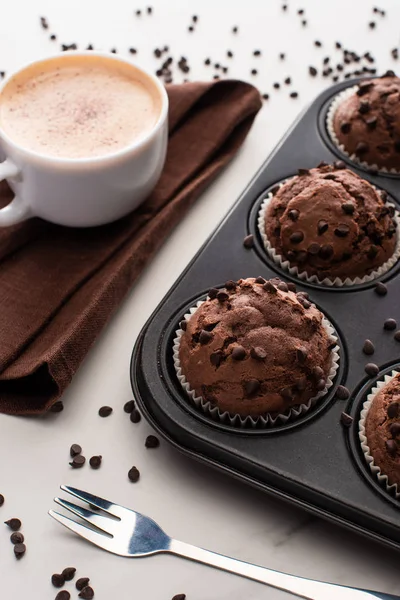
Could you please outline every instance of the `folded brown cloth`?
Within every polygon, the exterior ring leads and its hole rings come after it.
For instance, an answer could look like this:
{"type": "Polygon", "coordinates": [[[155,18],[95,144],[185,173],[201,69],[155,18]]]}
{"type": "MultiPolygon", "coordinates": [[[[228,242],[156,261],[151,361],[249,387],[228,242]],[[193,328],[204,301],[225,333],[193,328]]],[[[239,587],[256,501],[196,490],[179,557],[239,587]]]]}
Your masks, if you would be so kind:
{"type": "MultiPolygon", "coordinates": [[[[97,336],[151,257],[201,193],[234,155],[242,143],[261,105],[259,93],[251,85],[237,81],[222,81],[214,83],[191,83],[169,87],[170,111],[170,133],[166,165],[155,190],[139,209],[127,217],[110,225],[85,230],[65,228],[34,219],[13,227],[0,230],[0,412],[12,414],[40,414],[51,408],[65,390],[97,336]]],[[[12,196],[5,183],[0,185],[0,206],[7,204],[12,196]]]]}

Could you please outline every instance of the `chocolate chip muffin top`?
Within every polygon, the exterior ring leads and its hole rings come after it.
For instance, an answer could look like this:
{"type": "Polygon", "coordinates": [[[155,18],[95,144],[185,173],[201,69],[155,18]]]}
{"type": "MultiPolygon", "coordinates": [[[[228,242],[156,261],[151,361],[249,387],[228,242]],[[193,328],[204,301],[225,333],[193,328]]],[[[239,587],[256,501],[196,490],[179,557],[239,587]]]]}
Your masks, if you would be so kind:
{"type": "Polygon", "coordinates": [[[306,293],[296,293],[294,284],[287,284],[277,279],[269,280],[260,277],[227,282],[223,290],[211,289],[208,298],[183,325],[184,331],[180,341],[179,354],[182,371],[195,394],[224,412],[255,417],[269,413],[282,413],[292,406],[305,403],[324,388],[331,365],[331,349],[334,344],[322,323],[322,313],[308,301],[306,293]]]}
{"type": "Polygon", "coordinates": [[[397,374],[394,378],[377,393],[368,412],[365,425],[367,441],[370,451],[375,463],[388,478],[390,483],[400,485],[400,374],[397,374]]]}
{"type": "Polygon", "coordinates": [[[305,272],[310,276],[315,275],[321,280],[325,278],[333,279],[337,277],[341,279],[363,277],[380,267],[392,256],[396,246],[396,223],[393,219],[394,211],[393,206],[387,206],[384,201],[387,196],[383,191],[379,193],[365,180],[346,168],[341,160],[332,165],[323,165],[310,170],[300,169],[298,175],[288,181],[278,189],[268,205],[265,215],[265,233],[278,254],[287,259],[292,266],[297,266],[300,272],[305,272]]]}
{"type": "Polygon", "coordinates": [[[354,154],[361,160],[371,165],[376,165],[381,168],[400,170],[400,80],[391,70],[380,78],[363,81],[359,84],[356,92],[341,103],[336,110],[333,121],[334,131],[339,141],[350,155],[354,154]]]}

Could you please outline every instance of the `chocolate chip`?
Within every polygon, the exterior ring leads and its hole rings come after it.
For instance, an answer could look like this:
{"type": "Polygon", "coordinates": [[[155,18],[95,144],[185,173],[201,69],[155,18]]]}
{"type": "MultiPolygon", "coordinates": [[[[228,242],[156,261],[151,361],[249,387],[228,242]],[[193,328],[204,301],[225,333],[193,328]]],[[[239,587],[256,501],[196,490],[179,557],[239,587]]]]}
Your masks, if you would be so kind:
{"type": "Polygon", "coordinates": [[[298,175],[301,176],[309,175],[310,174],[310,170],[305,168],[299,168],[298,171],[298,175]]]}
{"type": "Polygon", "coordinates": [[[226,282],[224,287],[228,290],[232,291],[236,289],[237,285],[236,281],[230,280],[226,282]]]}
{"type": "Polygon", "coordinates": [[[324,372],[322,368],[318,366],[313,369],[313,374],[314,378],[318,380],[324,377],[324,372]]]}
{"type": "Polygon", "coordinates": [[[333,246],[328,244],[326,245],[322,245],[319,252],[319,257],[324,260],[328,260],[329,259],[333,256],[334,252],[333,246]]]}
{"type": "Polygon", "coordinates": [[[289,282],[285,285],[287,285],[289,291],[296,293],[296,286],[293,282],[289,282]]]}
{"type": "Polygon", "coordinates": [[[307,252],[312,255],[316,255],[319,253],[320,249],[320,244],[316,243],[318,242],[314,242],[310,244],[307,249],[307,252]]]}
{"type": "Polygon", "coordinates": [[[229,294],[223,291],[219,291],[217,294],[217,300],[221,303],[222,303],[226,302],[229,298],[229,294]]]}
{"type": "Polygon", "coordinates": [[[277,292],[277,288],[270,282],[272,281],[265,281],[267,282],[263,285],[263,289],[268,292],[274,294],[278,293],[277,292]]]}
{"type": "Polygon", "coordinates": [[[389,318],[385,320],[384,325],[384,329],[390,331],[396,329],[397,325],[397,324],[396,320],[392,318],[389,318]]]}
{"type": "Polygon", "coordinates": [[[145,447],[149,449],[153,449],[159,447],[160,443],[159,439],[154,435],[148,435],[145,441],[145,447]]]}
{"type": "Polygon", "coordinates": [[[215,299],[220,290],[219,290],[216,288],[212,288],[208,291],[208,295],[210,299],[215,299]]]}
{"type": "Polygon", "coordinates": [[[63,411],[64,407],[63,403],[60,400],[56,402],[50,407],[49,411],[53,413],[58,413],[63,411]]]}
{"type": "Polygon", "coordinates": [[[186,599],[186,595],[184,594],[177,594],[173,596],[172,600],[184,600],[186,599]]]}
{"type": "Polygon", "coordinates": [[[324,390],[326,386],[326,380],[323,378],[321,378],[317,383],[317,390],[320,391],[324,390]]]}
{"type": "Polygon", "coordinates": [[[307,309],[311,307],[311,303],[307,300],[305,298],[299,297],[301,298],[298,298],[299,303],[303,306],[303,308],[307,309]]]}
{"type": "Polygon", "coordinates": [[[16,518],[12,518],[7,521],[5,521],[5,524],[13,531],[18,531],[21,527],[22,523],[21,523],[20,519],[16,518]]]}
{"type": "Polygon", "coordinates": [[[288,285],[284,282],[282,281],[278,283],[277,287],[280,291],[287,292],[289,291],[288,285]]]}
{"type": "Polygon", "coordinates": [[[295,385],[298,391],[304,391],[306,388],[307,384],[307,380],[306,376],[304,376],[297,380],[295,385]]]}
{"type": "Polygon", "coordinates": [[[72,458],[82,453],[82,447],[78,444],[72,444],[70,448],[70,455],[72,458]]]}
{"type": "Polygon", "coordinates": [[[66,567],[62,572],[63,578],[64,576],[65,581],[71,581],[74,577],[76,572],[76,568],[70,567],[66,567]]]}
{"type": "Polygon", "coordinates": [[[348,225],[346,224],[339,224],[339,225],[336,229],[335,227],[334,234],[338,237],[345,237],[350,233],[350,229],[348,225]]]}
{"type": "Polygon", "coordinates": [[[386,449],[389,454],[393,456],[396,455],[397,451],[397,445],[396,441],[392,440],[387,440],[385,443],[386,449]]]}
{"type": "Polygon", "coordinates": [[[397,402],[392,402],[388,405],[387,410],[387,415],[389,419],[397,418],[399,415],[400,408],[400,404],[397,402]]]}
{"type": "Polygon", "coordinates": [[[355,205],[351,202],[346,202],[341,205],[341,207],[342,209],[345,214],[351,215],[354,213],[355,209],[355,205]]]}
{"type": "Polygon", "coordinates": [[[53,574],[51,578],[51,581],[54,587],[60,588],[61,587],[65,584],[65,579],[63,575],[64,574],[59,574],[55,573],[57,574],[53,574]]]}
{"type": "Polygon", "coordinates": [[[267,354],[266,350],[261,347],[252,347],[250,351],[250,354],[252,358],[258,360],[262,360],[266,358],[267,354]]]}
{"type": "Polygon", "coordinates": [[[102,456],[100,455],[95,455],[90,458],[89,463],[91,467],[92,468],[96,470],[100,468],[102,460],[102,456]]]}
{"type": "Polygon", "coordinates": [[[234,34],[238,33],[238,27],[236,26],[235,25],[232,29],[232,31],[234,34]]]}
{"type": "Polygon", "coordinates": [[[377,117],[373,116],[375,117],[371,117],[365,121],[368,128],[371,130],[375,129],[375,128],[377,124],[377,117]]]}
{"type": "Polygon", "coordinates": [[[291,79],[290,77],[286,77],[284,81],[284,82],[286,85],[290,85],[291,83],[291,79]]]}
{"type": "Polygon", "coordinates": [[[223,356],[221,351],[215,351],[217,352],[213,352],[210,356],[210,363],[214,366],[218,368],[222,360],[222,356],[223,356]]]}
{"type": "Polygon", "coordinates": [[[85,457],[81,455],[78,455],[72,458],[74,459],[69,463],[71,467],[75,469],[82,468],[84,465],[86,461],[85,457]]]}
{"type": "Polygon", "coordinates": [[[340,129],[343,134],[347,134],[350,133],[351,129],[351,124],[347,122],[345,122],[340,125],[340,129]]]}
{"type": "Polygon", "coordinates": [[[290,261],[291,260],[295,261],[300,264],[301,264],[307,261],[307,256],[308,256],[306,251],[297,251],[295,252],[289,251],[288,250],[287,255],[290,261]]]}
{"type": "Polygon", "coordinates": [[[86,587],[88,586],[90,580],[86,577],[82,577],[77,580],[75,586],[78,591],[80,591],[86,587]]]}
{"type": "Polygon", "coordinates": [[[400,330],[398,330],[394,335],[394,339],[399,342],[400,342],[400,330]]]}
{"type": "MultiPolygon", "coordinates": [[[[318,229],[318,234],[321,235],[327,231],[329,226],[328,222],[322,219],[318,222],[317,231],[318,229]]],[[[318,249],[320,249],[320,246],[318,246],[318,249]]]]}
{"type": "Polygon", "coordinates": [[[317,69],[315,67],[311,66],[309,66],[309,74],[314,77],[317,75],[317,69]]]}
{"type": "Polygon", "coordinates": [[[47,19],[44,17],[40,17],[40,22],[43,29],[48,29],[49,25],[47,19]]]}
{"type": "Polygon", "coordinates": [[[353,421],[353,419],[350,415],[345,412],[342,412],[341,415],[340,419],[343,426],[347,428],[348,428],[352,425],[353,421]]]}
{"type": "Polygon", "coordinates": [[[299,94],[297,93],[299,92],[294,91],[289,94],[290,98],[297,98],[299,94]]]}
{"type": "Polygon", "coordinates": [[[295,231],[297,232],[293,232],[290,236],[290,242],[294,244],[297,244],[302,242],[304,238],[304,233],[301,231],[295,231]]]}
{"type": "Polygon", "coordinates": [[[201,345],[205,345],[207,344],[211,341],[213,337],[212,333],[207,331],[203,329],[204,330],[201,330],[199,337],[199,342],[201,345]]]}
{"type": "Polygon", "coordinates": [[[260,382],[256,379],[249,379],[249,380],[245,382],[244,386],[245,394],[248,396],[255,395],[259,390],[260,386],[260,382]]]}
{"type": "Polygon", "coordinates": [[[0,494],[0,507],[3,506],[5,500],[4,495],[0,494]]]}
{"type": "Polygon", "coordinates": [[[66,590],[62,590],[56,595],[55,600],[70,600],[70,593],[66,590]]]}
{"type": "Polygon", "coordinates": [[[374,260],[378,254],[379,252],[379,250],[377,246],[373,245],[368,249],[367,256],[367,258],[371,260],[374,260]]]}
{"type": "Polygon", "coordinates": [[[24,555],[26,551],[26,547],[24,543],[19,543],[14,545],[14,553],[17,559],[20,559],[24,555]]]}
{"type": "Polygon", "coordinates": [[[357,147],[356,145],[355,153],[357,156],[361,156],[369,151],[369,147],[367,143],[360,141],[362,142],[358,142],[357,147]]]}
{"type": "Polygon", "coordinates": [[[342,385],[339,385],[335,393],[335,397],[340,400],[346,400],[349,398],[350,394],[348,388],[342,385]]]}
{"type": "Polygon", "coordinates": [[[371,355],[374,354],[375,349],[374,345],[371,340],[367,339],[366,339],[363,346],[363,353],[367,355],[371,355]]]}
{"type": "Polygon", "coordinates": [[[104,418],[110,416],[113,411],[112,407],[106,406],[104,406],[100,408],[98,412],[99,416],[104,418]]]}
{"type": "MultiPolygon", "coordinates": [[[[130,400],[124,404],[124,412],[127,413],[131,413],[135,407],[135,402],[134,400],[130,400]]],[[[181,325],[181,329],[183,329],[182,326],[182,322],[181,325]]],[[[184,321],[185,323],[187,322],[185,321],[184,321]]]]}
{"type": "Polygon", "coordinates": [[[396,75],[394,71],[392,70],[387,70],[381,77],[381,78],[392,77],[396,77],[396,75]]]}
{"type": "Polygon", "coordinates": [[[384,296],[387,294],[388,290],[386,285],[381,282],[377,282],[374,289],[375,293],[380,296],[384,296]]]}
{"type": "Polygon", "coordinates": [[[280,390],[280,393],[283,399],[288,402],[292,401],[293,397],[292,389],[289,387],[287,387],[280,390]]]}
{"type": "Polygon", "coordinates": [[[366,363],[364,371],[365,369],[366,374],[370,376],[370,377],[374,377],[378,375],[379,371],[379,367],[376,364],[372,363],[366,363]]]}
{"type": "Polygon", "coordinates": [[[254,244],[254,236],[251,234],[244,238],[243,243],[244,247],[248,249],[253,248],[254,244]]]}
{"type": "Polygon", "coordinates": [[[235,346],[232,351],[231,356],[233,360],[239,361],[243,360],[246,356],[246,351],[242,346],[238,345],[239,346],[235,346]]]}
{"type": "Polygon", "coordinates": [[[324,179],[328,180],[332,180],[336,181],[336,175],[332,173],[330,173],[326,175],[325,174],[324,179]]]}
{"type": "Polygon", "coordinates": [[[280,84],[277,82],[276,81],[273,85],[274,89],[278,89],[280,88],[280,84]]]}
{"type": "Polygon", "coordinates": [[[301,347],[296,349],[296,358],[299,364],[304,364],[307,359],[308,353],[307,355],[307,350],[304,348],[301,347]]]}
{"type": "Polygon", "coordinates": [[[84,600],[92,600],[94,596],[94,590],[89,586],[84,587],[86,588],[81,589],[83,590],[77,595],[84,600]]]}
{"type": "Polygon", "coordinates": [[[288,211],[288,216],[293,222],[297,221],[300,213],[299,212],[297,209],[292,209],[288,211]]]}
{"type": "Polygon", "coordinates": [[[370,105],[368,101],[364,100],[362,101],[361,101],[358,108],[358,112],[361,114],[367,114],[370,110],[370,105]]]}
{"type": "Polygon", "coordinates": [[[13,532],[10,537],[10,541],[14,544],[23,543],[24,541],[24,537],[22,533],[20,532],[13,532]]]}
{"type": "Polygon", "coordinates": [[[260,276],[259,276],[255,279],[255,283],[262,284],[264,284],[266,282],[265,278],[264,278],[260,276]]]}
{"type": "Polygon", "coordinates": [[[400,423],[396,422],[398,423],[393,423],[389,426],[389,430],[390,434],[394,437],[399,437],[400,435],[400,423]]]}
{"type": "Polygon", "coordinates": [[[130,414],[130,421],[135,424],[139,423],[141,420],[141,416],[138,410],[135,408],[130,414]]]}
{"type": "Polygon", "coordinates": [[[370,29],[374,29],[376,25],[377,24],[373,21],[369,22],[369,27],[370,29]]]}
{"type": "Polygon", "coordinates": [[[140,473],[138,469],[134,466],[129,470],[128,475],[128,477],[131,482],[135,483],[139,480],[140,476],[140,473]]]}

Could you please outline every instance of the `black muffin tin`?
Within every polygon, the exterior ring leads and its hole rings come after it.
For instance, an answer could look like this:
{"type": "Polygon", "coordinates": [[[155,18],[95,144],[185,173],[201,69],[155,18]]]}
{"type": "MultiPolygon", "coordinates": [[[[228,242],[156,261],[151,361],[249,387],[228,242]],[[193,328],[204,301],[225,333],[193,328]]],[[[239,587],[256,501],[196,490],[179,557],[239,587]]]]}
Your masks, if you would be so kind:
{"type": "Polygon", "coordinates": [[[400,204],[400,178],[392,175],[373,174],[353,164],[332,144],[326,132],[325,119],[329,103],[338,92],[358,82],[354,80],[333,86],[319,96],[299,118],[263,165],[226,217],[189,265],[150,318],[138,338],[132,355],[131,378],[135,399],[146,418],[161,435],[184,453],[280,498],[394,547],[400,549],[400,503],[375,481],[363,459],[358,438],[358,418],[363,401],[376,380],[400,365],[400,345],[391,332],[383,330],[384,320],[390,317],[397,319],[400,327],[400,281],[398,264],[381,278],[389,288],[386,296],[377,296],[374,282],[339,289],[304,283],[282,271],[266,256],[257,228],[257,214],[265,192],[279,182],[296,174],[299,167],[313,168],[323,159],[328,163],[342,158],[348,167],[378,187],[386,190],[396,205],[400,204]],[[197,410],[186,398],[177,379],[172,360],[172,340],[184,313],[200,299],[204,299],[209,288],[223,286],[226,280],[259,276],[270,278],[278,276],[287,281],[295,281],[298,291],[307,291],[311,299],[326,315],[337,330],[340,348],[340,367],[333,386],[318,406],[298,420],[268,429],[242,429],[215,421],[197,410]],[[347,386],[352,394],[348,401],[336,400],[335,391],[340,383],[347,386]],[[377,378],[369,378],[363,370],[367,362],[375,362],[381,369],[377,378]],[[365,356],[361,350],[366,337],[374,342],[376,350],[374,356],[365,356]],[[340,418],[343,410],[355,418],[349,429],[342,426],[340,418]],[[254,235],[254,247],[246,250],[242,241],[249,233],[254,235]]]}

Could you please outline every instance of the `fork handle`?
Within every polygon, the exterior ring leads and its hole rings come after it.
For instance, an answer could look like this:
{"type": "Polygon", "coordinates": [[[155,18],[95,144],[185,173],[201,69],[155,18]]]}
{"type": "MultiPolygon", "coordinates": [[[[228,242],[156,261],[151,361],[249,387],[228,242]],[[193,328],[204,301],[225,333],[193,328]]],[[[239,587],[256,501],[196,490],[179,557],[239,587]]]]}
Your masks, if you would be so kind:
{"type": "Polygon", "coordinates": [[[353,588],[304,578],[291,575],[235,559],[176,540],[171,540],[169,552],[191,560],[212,566],[271,586],[291,593],[298,597],[310,600],[353,600],[400,600],[398,596],[353,588]]]}

